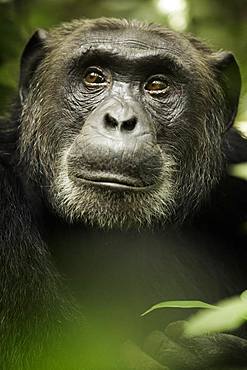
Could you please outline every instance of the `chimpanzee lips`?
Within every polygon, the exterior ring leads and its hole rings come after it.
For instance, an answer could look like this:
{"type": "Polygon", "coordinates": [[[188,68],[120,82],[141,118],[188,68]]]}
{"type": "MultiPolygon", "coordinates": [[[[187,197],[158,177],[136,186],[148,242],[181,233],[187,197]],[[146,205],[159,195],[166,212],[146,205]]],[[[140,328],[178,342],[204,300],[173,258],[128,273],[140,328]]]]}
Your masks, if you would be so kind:
{"type": "Polygon", "coordinates": [[[97,172],[91,172],[85,171],[85,172],[73,175],[74,181],[81,183],[90,185],[96,187],[107,188],[111,190],[128,191],[126,190],[135,191],[133,190],[140,191],[144,191],[154,186],[152,185],[145,185],[141,179],[137,179],[132,177],[120,174],[116,174],[97,172]]]}

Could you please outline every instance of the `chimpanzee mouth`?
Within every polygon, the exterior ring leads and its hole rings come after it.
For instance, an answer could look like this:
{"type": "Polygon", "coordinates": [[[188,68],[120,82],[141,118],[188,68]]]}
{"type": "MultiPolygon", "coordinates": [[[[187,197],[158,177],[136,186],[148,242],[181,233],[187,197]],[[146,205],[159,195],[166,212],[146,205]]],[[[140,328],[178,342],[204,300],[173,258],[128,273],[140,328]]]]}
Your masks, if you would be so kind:
{"type": "Polygon", "coordinates": [[[76,181],[82,183],[94,186],[95,187],[99,187],[117,191],[128,191],[126,190],[135,191],[145,191],[149,190],[154,187],[155,184],[145,185],[141,179],[136,179],[128,176],[117,174],[99,173],[87,173],[89,172],[81,174],[77,174],[73,176],[76,181]]]}

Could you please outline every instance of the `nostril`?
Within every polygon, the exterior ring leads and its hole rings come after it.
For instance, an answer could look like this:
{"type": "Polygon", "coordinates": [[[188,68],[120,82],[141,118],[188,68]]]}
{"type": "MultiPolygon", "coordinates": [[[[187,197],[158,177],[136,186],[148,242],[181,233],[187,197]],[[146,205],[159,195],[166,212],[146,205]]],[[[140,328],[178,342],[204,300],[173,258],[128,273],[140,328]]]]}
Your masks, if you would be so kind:
{"type": "Polygon", "coordinates": [[[135,117],[133,117],[130,119],[122,122],[121,129],[121,130],[130,131],[134,130],[136,126],[137,122],[137,118],[135,117]]]}
{"type": "Polygon", "coordinates": [[[105,113],[104,120],[104,124],[106,128],[110,128],[115,129],[118,125],[118,121],[108,113],[106,115],[105,113]]]}

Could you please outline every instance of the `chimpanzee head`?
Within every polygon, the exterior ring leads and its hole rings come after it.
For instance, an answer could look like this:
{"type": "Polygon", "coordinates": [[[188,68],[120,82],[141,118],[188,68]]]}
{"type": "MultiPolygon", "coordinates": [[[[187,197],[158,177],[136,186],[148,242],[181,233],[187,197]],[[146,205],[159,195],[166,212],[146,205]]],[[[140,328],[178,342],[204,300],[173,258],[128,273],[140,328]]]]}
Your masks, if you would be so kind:
{"type": "Polygon", "coordinates": [[[43,196],[57,212],[64,217],[105,227],[145,226],[161,220],[165,223],[181,221],[205,199],[221,177],[224,166],[224,154],[222,149],[225,133],[232,124],[237,110],[240,86],[239,70],[232,54],[224,52],[215,53],[194,38],[176,33],[163,27],[131,21],[108,19],[74,21],[47,32],[39,30],[35,33],[25,48],[21,63],[20,96],[22,110],[20,128],[20,154],[25,174],[31,183],[42,189],[43,196]]]}

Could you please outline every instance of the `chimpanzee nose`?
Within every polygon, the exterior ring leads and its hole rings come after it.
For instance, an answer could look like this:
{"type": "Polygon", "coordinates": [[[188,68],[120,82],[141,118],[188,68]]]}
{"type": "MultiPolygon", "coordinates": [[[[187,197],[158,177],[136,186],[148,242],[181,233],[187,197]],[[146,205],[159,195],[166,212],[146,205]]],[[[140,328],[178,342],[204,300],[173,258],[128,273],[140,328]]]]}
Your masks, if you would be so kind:
{"type": "Polygon", "coordinates": [[[155,134],[150,117],[147,114],[139,102],[127,98],[123,99],[110,97],[107,101],[102,102],[102,104],[92,112],[86,120],[83,126],[91,127],[91,129],[96,131],[103,136],[112,140],[123,141],[133,140],[133,145],[135,145],[135,140],[144,136],[149,135],[154,138],[155,134]]]}
{"type": "Polygon", "coordinates": [[[127,131],[133,131],[135,128],[137,124],[137,117],[133,115],[132,117],[124,119],[118,119],[109,113],[106,113],[104,116],[104,125],[105,129],[110,130],[118,129],[122,132],[127,131]]]}

